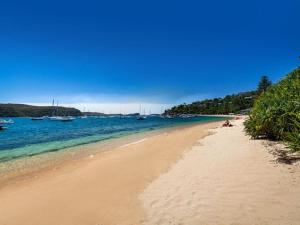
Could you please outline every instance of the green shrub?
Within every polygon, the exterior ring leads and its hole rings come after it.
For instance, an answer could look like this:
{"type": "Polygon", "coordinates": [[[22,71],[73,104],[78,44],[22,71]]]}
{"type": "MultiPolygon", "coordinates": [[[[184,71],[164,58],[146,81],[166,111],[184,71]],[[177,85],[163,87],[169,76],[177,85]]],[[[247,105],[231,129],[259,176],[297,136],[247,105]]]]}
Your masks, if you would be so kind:
{"type": "Polygon", "coordinates": [[[300,151],[300,68],[297,68],[276,84],[268,88],[268,90],[262,93],[256,101],[248,119],[245,123],[246,131],[248,134],[255,138],[259,138],[261,137],[276,140],[282,140],[288,143],[288,146],[295,151],[300,151]]]}

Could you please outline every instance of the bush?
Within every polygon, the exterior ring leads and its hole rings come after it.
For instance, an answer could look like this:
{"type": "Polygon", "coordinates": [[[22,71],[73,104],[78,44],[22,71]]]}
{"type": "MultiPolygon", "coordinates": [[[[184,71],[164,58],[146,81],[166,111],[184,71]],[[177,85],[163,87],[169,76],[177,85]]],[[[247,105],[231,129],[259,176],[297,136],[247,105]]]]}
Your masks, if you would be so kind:
{"type": "Polygon", "coordinates": [[[276,140],[282,140],[288,143],[288,146],[295,151],[300,151],[300,68],[297,68],[276,84],[270,87],[267,91],[262,93],[256,101],[248,119],[245,123],[246,131],[248,134],[255,138],[262,138],[260,137],[276,140]]]}

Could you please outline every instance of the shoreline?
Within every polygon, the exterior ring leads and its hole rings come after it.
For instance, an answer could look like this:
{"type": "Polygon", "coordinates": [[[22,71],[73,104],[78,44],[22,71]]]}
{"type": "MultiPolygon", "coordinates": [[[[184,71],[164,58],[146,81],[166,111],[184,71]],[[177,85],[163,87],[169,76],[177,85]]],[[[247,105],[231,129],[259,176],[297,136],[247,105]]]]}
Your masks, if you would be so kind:
{"type": "Polygon", "coordinates": [[[222,127],[222,121],[175,128],[147,137],[140,137],[133,141],[120,144],[109,151],[102,151],[98,154],[88,155],[73,161],[66,161],[59,167],[53,167],[43,171],[39,171],[29,177],[12,182],[0,188],[0,224],[21,225],[51,225],[55,224],[72,225],[93,225],[97,224],[110,225],[138,225],[185,224],[189,225],[210,224],[225,225],[229,224],[258,225],[262,224],[275,225],[280,224],[285,225],[296,224],[300,219],[300,204],[298,200],[300,196],[300,163],[293,165],[282,164],[276,163],[274,155],[270,154],[262,140],[250,140],[243,131],[243,120],[233,120],[233,127],[222,127]]]}
{"type": "Polygon", "coordinates": [[[66,163],[61,167],[41,172],[30,178],[4,186],[0,191],[0,199],[4,204],[0,204],[0,224],[21,225],[51,225],[55,224],[74,225],[91,225],[98,224],[111,225],[120,224],[124,225],[141,224],[144,218],[144,212],[139,201],[138,196],[146,187],[162,173],[167,172],[172,165],[201,138],[210,134],[212,129],[221,125],[222,121],[204,124],[200,124],[183,128],[179,128],[153,136],[141,142],[102,152],[91,157],[86,157],[71,163],[66,163]]]}
{"type": "Polygon", "coordinates": [[[0,190],[4,187],[12,183],[17,183],[31,178],[42,172],[46,172],[48,170],[57,169],[69,163],[74,163],[107,151],[111,151],[120,147],[128,145],[132,143],[137,142],[141,139],[145,139],[168,132],[179,130],[196,126],[220,122],[221,121],[210,121],[206,122],[195,122],[182,124],[159,128],[151,130],[142,131],[104,140],[69,147],[51,152],[47,152],[29,157],[20,158],[5,162],[0,163],[0,190]]]}
{"type": "Polygon", "coordinates": [[[285,225],[298,224],[300,220],[300,161],[293,164],[278,163],[275,156],[268,149],[264,140],[251,140],[244,132],[243,120],[232,121],[233,127],[216,128],[213,134],[202,139],[176,163],[173,167],[150,184],[140,195],[140,200],[146,215],[143,225],[174,224],[185,224],[189,225],[210,224],[226,225],[230,224],[259,225],[263,224],[270,225],[285,225]]]}
{"type": "MultiPolygon", "coordinates": [[[[196,120],[178,121],[168,124],[159,124],[153,127],[149,126],[138,128],[135,130],[123,130],[109,133],[108,135],[96,132],[85,136],[60,140],[56,140],[40,142],[33,143],[29,144],[23,143],[23,145],[18,145],[14,147],[8,147],[1,149],[0,154],[0,164],[26,158],[42,155],[46,153],[50,153],[57,152],[61,151],[65,149],[71,149],[76,148],[80,146],[102,142],[105,142],[138,134],[145,133],[153,132],[165,129],[170,129],[183,126],[182,127],[196,124],[219,121],[229,118],[225,116],[215,116],[200,116],[196,118],[200,118],[211,117],[206,121],[196,120]],[[19,154],[11,154],[11,152],[15,152],[19,154]]],[[[21,140],[24,137],[20,137],[21,140]]],[[[165,120],[168,121],[168,119],[165,120]]],[[[34,128],[37,129],[37,127],[34,128]]]]}

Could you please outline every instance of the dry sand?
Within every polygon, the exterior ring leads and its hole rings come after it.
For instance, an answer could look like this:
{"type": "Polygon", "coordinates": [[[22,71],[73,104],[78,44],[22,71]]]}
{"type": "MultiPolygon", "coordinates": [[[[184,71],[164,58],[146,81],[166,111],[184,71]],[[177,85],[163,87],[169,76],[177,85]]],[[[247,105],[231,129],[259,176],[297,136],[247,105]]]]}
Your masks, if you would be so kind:
{"type": "MultiPolygon", "coordinates": [[[[0,225],[135,225],[143,223],[144,212],[139,201],[138,196],[149,183],[154,180],[162,173],[167,172],[171,165],[179,159],[185,151],[190,149],[200,138],[208,135],[209,129],[220,125],[220,122],[216,122],[172,130],[125,145],[115,149],[86,157],[77,162],[67,163],[62,167],[36,173],[28,179],[22,179],[9,185],[0,185],[0,225]]],[[[95,144],[91,146],[95,148],[95,144]]]]}
{"type": "Polygon", "coordinates": [[[178,224],[193,225],[229,225],[233,224],[254,225],[266,225],[270,224],[279,225],[300,225],[300,165],[284,165],[275,163],[273,155],[269,154],[261,141],[250,140],[244,135],[242,121],[234,121],[235,126],[231,128],[219,128],[215,130],[216,133],[201,140],[198,146],[194,146],[184,157],[166,173],[150,184],[140,197],[143,203],[147,218],[144,224],[151,225],[178,224]]]}
{"type": "Polygon", "coordinates": [[[231,128],[221,128],[213,129],[214,135],[207,136],[211,128],[220,127],[221,122],[193,126],[169,131],[104,152],[83,158],[77,162],[67,163],[60,167],[38,173],[33,177],[14,183],[0,187],[0,225],[164,225],[170,224],[199,225],[226,225],[259,224],[300,225],[300,165],[291,165],[275,164],[273,155],[269,154],[261,141],[253,141],[244,135],[242,121],[234,121],[235,126],[231,128]]]}

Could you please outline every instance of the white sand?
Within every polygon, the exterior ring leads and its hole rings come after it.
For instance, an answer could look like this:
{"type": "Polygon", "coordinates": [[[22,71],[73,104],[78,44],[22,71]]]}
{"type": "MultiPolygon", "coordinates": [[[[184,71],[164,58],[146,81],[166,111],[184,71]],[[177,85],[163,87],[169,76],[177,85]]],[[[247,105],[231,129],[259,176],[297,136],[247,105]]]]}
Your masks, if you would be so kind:
{"type": "Polygon", "coordinates": [[[300,224],[300,172],[299,165],[290,165],[276,164],[273,157],[259,141],[250,140],[243,132],[242,120],[234,122],[234,128],[219,128],[215,130],[216,133],[201,140],[198,146],[194,146],[192,150],[186,153],[184,157],[170,169],[167,173],[163,174],[148,186],[140,196],[146,215],[145,225],[164,225],[168,224],[177,225],[181,224],[190,225],[229,225],[234,224],[253,225],[257,224],[262,225],[274,224],[279,225],[295,225],[300,224]]]}

